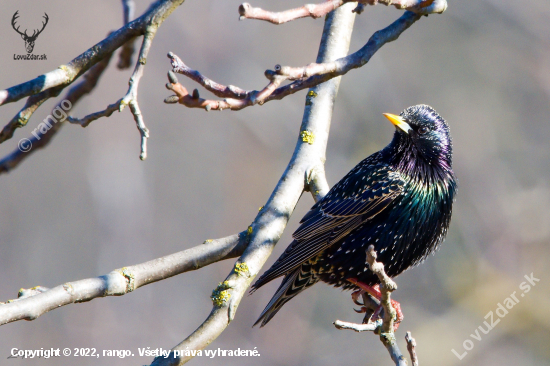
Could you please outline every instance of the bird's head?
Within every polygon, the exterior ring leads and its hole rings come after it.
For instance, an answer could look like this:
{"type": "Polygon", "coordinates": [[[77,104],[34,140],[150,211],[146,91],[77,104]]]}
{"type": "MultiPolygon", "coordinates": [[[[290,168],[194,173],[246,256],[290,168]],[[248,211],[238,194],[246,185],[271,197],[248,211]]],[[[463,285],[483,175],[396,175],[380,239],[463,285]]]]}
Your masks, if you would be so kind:
{"type": "Polygon", "coordinates": [[[445,171],[451,171],[452,167],[452,142],[448,125],[444,119],[431,107],[427,105],[417,105],[405,109],[399,116],[388,113],[384,114],[396,127],[394,138],[389,147],[390,152],[393,156],[395,162],[405,168],[413,169],[419,165],[425,165],[437,168],[441,168],[445,171]]]}

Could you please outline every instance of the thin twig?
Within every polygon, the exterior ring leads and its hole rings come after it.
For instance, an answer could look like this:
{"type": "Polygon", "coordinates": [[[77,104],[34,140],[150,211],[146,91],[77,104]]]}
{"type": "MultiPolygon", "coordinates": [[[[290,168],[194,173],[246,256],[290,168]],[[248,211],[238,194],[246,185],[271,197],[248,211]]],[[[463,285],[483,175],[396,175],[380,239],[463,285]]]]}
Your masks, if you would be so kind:
{"type": "Polygon", "coordinates": [[[8,123],[2,130],[0,133],[0,143],[13,137],[16,129],[26,126],[28,122],[36,110],[45,102],[52,97],[56,97],[59,95],[63,88],[59,87],[55,87],[31,96],[28,98],[24,106],[8,123]]]}
{"type": "Polygon", "coordinates": [[[143,116],[139,107],[139,105],[136,99],[132,99],[129,103],[130,110],[134,117],[138,131],[140,132],[141,139],[140,148],[141,149],[140,156],[140,160],[145,160],[147,156],[147,140],[149,137],[149,131],[144,122],[143,116]]]}
{"type": "Polygon", "coordinates": [[[171,64],[174,72],[181,74],[200,84],[207,90],[211,92],[218,97],[227,98],[244,99],[251,92],[231,85],[225,86],[216,82],[201,74],[199,71],[189,68],[178,56],[171,52],[166,56],[171,60],[171,64]]]}
{"type": "Polygon", "coordinates": [[[412,364],[412,366],[419,366],[419,363],[418,358],[416,352],[416,342],[414,338],[413,339],[410,331],[408,331],[405,338],[407,343],[407,348],[411,358],[412,364]]]}
{"type": "Polygon", "coordinates": [[[391,293],[397,289],[397,284],[385,273],[384,266],[381,262],[376,261],[377,255],[373,245],[370,244],[366,252],[367,254],[366,261],[370,270],[379,278],[380,284],[380,291],[382,295],[381,304],[384,310],[384,319],[382,331],[385,332],[393,332],[394,328],[394,320],[396,317],[396,312],[391,303],[391,293]]]}
{"type": "Polygon", "coordinates": [[[116,110],[121,111],[128,105],[136,123],[136,127],[140,133],[141,138],[140,149],[140,159],[145,160],[147,156],[147,140],[149,137],[149,131],[145,124],[137,99],[138,93],[139,82],[143,74],[147,59],[148,54],[157,29],[156,27],[151,26],[144,36],[138,60],[133,73],[129,81],[129,89],[126,95],[113,104],[109,105],[106,109],[91,114],[79,119],[72,116],[68,118],[69,123],[79,124],[83,127],[87,127],[92,122],[103,117],[110,117],[116,110]]]}
{"type": "Polygon", "coordinates": [[[278,25],[297,19],[306,17],[310,17],[314,19],[324,16],[342,5],[348,1],[340,0],[329,0],[319,4],[307,4],[301,7],[281,12],[272,12],[253,7],[248,3],[244,3],[239,6],[239,12],[240,16],[239,20],[250,19],[264,20],[278,25]]]}
{"type": "Polygon", "coordinates": [[[390,356],[397,366],[408,365],[405,359],[397,345],[394,333],[394,321],[396,317],[396,312],[391,302],[391,293],[398,288],[393,280],[385,273],[384,266],[381,262],[376,261],[377,255],[373,245],[370,245],[367,250],[367,258],[366,260],[370,270],[379,277],[380,285],[380,291],[382,296],[381,300],[381,304],[384,310],[383,322],[380,331],[380,339],[390,354],[390,356]]]}
{"type": "Polygon", "coordinates": [[[370,331],[374,331],[378,329],[380,327],[381,323],[380,321],[372,323],[363,323],[365,324],[352,323],[339,320],[337,320],[333,323],[337,329],[344,330],[353,330],[357,332],[370,331]]]}
{"type": "Polygon", "coordinates": [[[134,0],[122,0],[123,10],[123,24],[125,25],[129,23],[134,17],[135,8],[135,4],[134,0]]]}
{"type": "Polygon", "coordinates": [[[77,118],[69,116],[66,121],[72,124],[77,124],[83,127],[87,127],[90,123],[100,118],[104,117],[108,117],[112,115],[115,111],[119,111],[120,104],[122,100],[122,98],[116,102],[110,105],[104,110],[89,114],[81,118],[77,118]]]}
{"type": "Polygon", "coordinates": [[[147,156],[147,140],[149,136],[149,131],[145,125],[142,114],[139,107],[138,100],[138,90],[139,82],[143,74],[149,52],[158,27],[150,26],[144,36],[137,63],[129,82],[129,90],[120,103],[120,110],[121,112],[125,105],[129,105],[141,137],[141,145],[140,159],[145,160],[147,156]]]}
{"type": "MultiPolygon", "coordinates": [[[[229,98],[220,101],[201,99],[198,94],[190,95],[185,87],[178,83],[174,76],[169,77],[170,82],[166,87],[176,93],[177,102],[191,108],[203,108],[208,111],[213,110],[221,110],[226,109],[239,110],[249,106],[257,104],[262,105],[271,94],[288,78],[285,76],[266,72],[266,76],[271,80],[266,87],[260,91],[246,91],[233,86],[225,86],[212,81],[198,72],[187,67],[178,56],[171,52],[167,55],[171,60],[172,65],[174,72],[183,74],[198,82],[216,95],[229,98]],[[174,79],[177,83],[173,83],[174,79]]],[[[165,102],[173,104],[172,100],[176,100],[171,98],[165,102]]]]}
{"type": "MultiPolygon", "coordinates": [[[[134,44],[135,38],[132,38],[123,45],[119,54],[119,60],[116,68],[125,69],[129,68],[132,64],[132,57],[135,50],[134,44]]],[[[123,24],[125,25],[129,23],[134,17],[135,8],[135,4],[134,0],[122,0],[123,6],[123,24]]]]}
{"type": "MultiPolygon", "coordinates": [[[[257,7],[253,7],[248,3],[244,3],[239,6],[239,20],[252,19],[266,21],[277,25],[301,18],[310,17],[314,19],[324,16],[344,4],[354,0],[327,0],[318,4],[307,4],[301,7],[279,12],[272,12],[257,7]]],[[[357,13],[362,13],[364,5],[375,5],[379,3],[389,6],[390,5],[399,9],[403,9],[411,11],[420,15],[424,15],[436,13],[442,13],[447,9],[447,4],[446,0],[359,0],[357,6],[353,11],[357,13]]]]}
{"type": "Polygon", "coordinates": [[[146,285],[189,271],[196,270],[208,265],[225,259],[237,257],[243,253],[249,241],[249,236],[245,230],[241,233],[215,240],[208,240],[203,244],[180,252],[139,264],[117,269],[103,276],[66,283],[50,289],[39,287],[19,292],[19,299],[10,300],[5,303],[0,303],[0,325],[20,320],[33,320],[47,312],[69,304],[89,301],[99,297],[124,295],[146,285]]]}

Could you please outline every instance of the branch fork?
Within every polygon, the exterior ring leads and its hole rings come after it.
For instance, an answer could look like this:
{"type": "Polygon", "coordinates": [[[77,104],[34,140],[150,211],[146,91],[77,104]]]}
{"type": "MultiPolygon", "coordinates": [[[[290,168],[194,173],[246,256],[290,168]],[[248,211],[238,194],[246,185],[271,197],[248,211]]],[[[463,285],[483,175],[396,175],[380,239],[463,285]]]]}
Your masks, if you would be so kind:
{"type": "Polygon", "coordinates": [[[328,192],[330,188],[326,179],[325,170],[323,164],[319,164],[311,168],[306,171],[304,190],[310,192],[313,196],[316,203],[323,198],[328,192]]]}

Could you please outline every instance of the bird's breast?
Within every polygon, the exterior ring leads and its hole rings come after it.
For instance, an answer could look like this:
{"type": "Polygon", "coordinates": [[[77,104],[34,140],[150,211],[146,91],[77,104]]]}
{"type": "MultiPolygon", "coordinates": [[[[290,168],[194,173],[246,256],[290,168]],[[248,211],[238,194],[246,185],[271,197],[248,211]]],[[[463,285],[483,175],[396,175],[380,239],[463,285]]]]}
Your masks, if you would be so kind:
{"type": "Polygon", "coordinates": [[[355,278],[362,282],[373,284],[378,282],[377,277],[372,274],[365,264],[366,256],[365,252],[369,245],[373,245],[378,253],[378,260],[384,263],[386,271],[391,277],[396,276],[408,268],[419,263],[431,253],[436,250],[444,237],[450,222],[452,203],[454,196],[454,180],[430,183],[404,177],[405,183],[402,194],[397,197],[388,207],[374,217],[367,219],[359,226],[316,258],[313,266],[323,281],[339,287],[352,287],[344,279],[355,278]]]}

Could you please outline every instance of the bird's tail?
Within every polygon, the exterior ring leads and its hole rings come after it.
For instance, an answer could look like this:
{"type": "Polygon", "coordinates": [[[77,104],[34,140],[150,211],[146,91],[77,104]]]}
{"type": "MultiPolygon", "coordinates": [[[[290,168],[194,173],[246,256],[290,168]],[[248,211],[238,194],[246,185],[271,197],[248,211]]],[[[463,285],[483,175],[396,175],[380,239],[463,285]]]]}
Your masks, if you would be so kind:
{"type": "Polygon", "coordinates": [[[282,307],[287,302],[295,296],[319,281],[319,280],[311,270],[311,265],[306,262],[292,272],[285,276],[280,286],[258,319],[253,326],[255,326],[261,322],[261,327],[265,326],[275,315],[282,307]]]}

